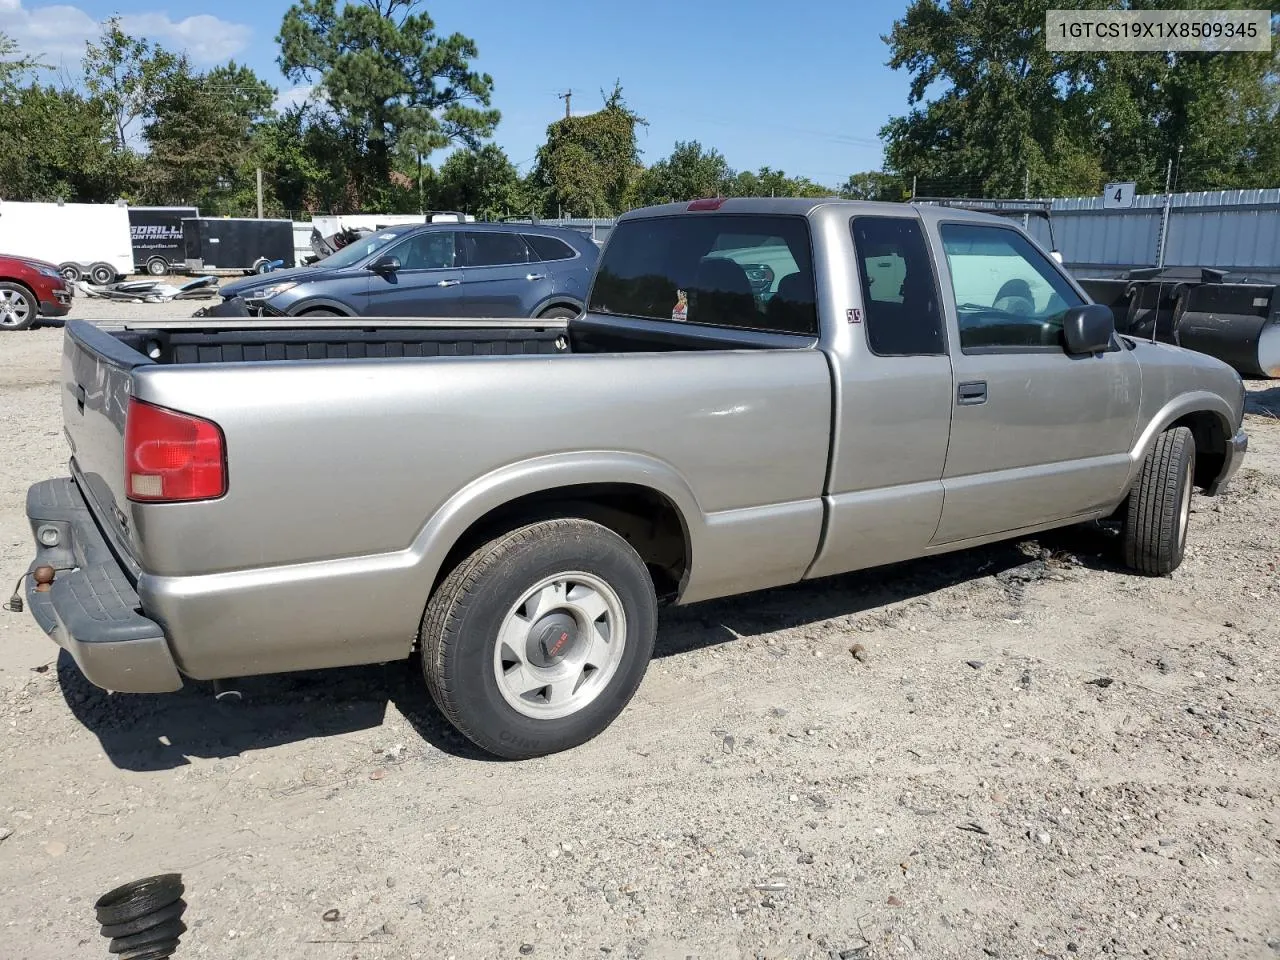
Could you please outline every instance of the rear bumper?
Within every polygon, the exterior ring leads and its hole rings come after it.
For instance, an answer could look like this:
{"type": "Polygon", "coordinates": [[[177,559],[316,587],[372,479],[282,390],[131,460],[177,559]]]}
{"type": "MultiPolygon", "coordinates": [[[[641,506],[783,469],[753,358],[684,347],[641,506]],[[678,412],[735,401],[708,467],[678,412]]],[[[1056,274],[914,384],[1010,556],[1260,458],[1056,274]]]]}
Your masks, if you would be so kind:
{"type": "Polygon", "coordinates": [[[1248,435],[1242,430],[1238,430],[1228,445],[1222,469],[1214,480],[1206,489],[1206,494],[1212,496],[1217,495],[1237,472],[1247,451],[1248,443],[1248,435]]]}
{"type": "Polygon", "coordinates": [[[26,598],[36,622],[61,647],[70,653],[88,680],[107,690],[134,693],[170,692],[182,688],[182,680],[161,626],[144,615],[135,589],[106,542],[74,481],[67,477],[40,482],[28,489],[27,513],[36,542],[36,556],[29,569],[48,564],[58,571],[48,591],[37,591],[34,577],[27,578],[26,598]]]}

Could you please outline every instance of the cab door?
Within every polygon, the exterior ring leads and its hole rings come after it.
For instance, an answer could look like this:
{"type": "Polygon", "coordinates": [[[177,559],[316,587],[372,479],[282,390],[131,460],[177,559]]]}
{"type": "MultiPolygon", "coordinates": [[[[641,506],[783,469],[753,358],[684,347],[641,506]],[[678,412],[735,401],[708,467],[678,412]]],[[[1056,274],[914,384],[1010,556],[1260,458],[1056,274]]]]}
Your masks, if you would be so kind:
{"type": "Polygon", "coordinates": [[[498,230],[468,230],[461,233],[463,271],[462,276],[464,313],[469,316],[507,318],[530,316],[536,305],[552,295],[554,284],[547,265],[541,263],[518,233],[498,230]]]}
{"type": "Polygon", "coordinates": [[[1117,340],[1109,351],[1087,356],[1067,355],[1062,335],[1063,311],[1084,302],[1061,271],[1016,228],[971,221],[936,224],[948,287],[954,292],[954,330],[952,356],[956,380],[950,441],[944,474],[945,508],[934,542],[942,545],[1089,515],[1114,503],[1122,494],[1129,471],[1129,453],[1136,431],[1141,385],[1139,363],[1117,340]]]}
{"type": "Polygon", "coordinates": [[[388,317],[432,317],[461,315],[462,271],[457,265],[457,232],[451,229],[429,228],[414,233],[382,252],[380,257],[396,257],[400,262],[400,268],[394,271],[369,269],[368,274],[368,309],[365,315],[388,317]]]}
{"type": "Polygon", "coordinates": [[[905,559],[923,553],[935,533],[943,508],[943,478],[952,412],[953,376],[939,289],[921,220],[906,207],[901,215],[857,216],[826,227],[828,285],[835,300],[826,313],[832,350],[829,355],[836,392],[836,416],[826,498],[827,526],[822,546],[806,577],[818,577],[905,559]]]}

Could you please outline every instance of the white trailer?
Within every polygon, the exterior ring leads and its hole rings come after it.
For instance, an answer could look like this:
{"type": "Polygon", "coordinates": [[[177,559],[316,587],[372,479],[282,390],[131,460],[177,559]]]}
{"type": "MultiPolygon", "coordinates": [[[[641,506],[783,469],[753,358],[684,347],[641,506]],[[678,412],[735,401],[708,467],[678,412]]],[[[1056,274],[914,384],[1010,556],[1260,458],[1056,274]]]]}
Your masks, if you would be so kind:
{"type": "Polygon", "coordinates": [[[107,284],[132,272],[134,260],[128,207],[124,203],[104,204],[0,201],[0,253],[39,259],[56,264],[63,276],[72,282],[85,278],[96,284],[107,284]]]}

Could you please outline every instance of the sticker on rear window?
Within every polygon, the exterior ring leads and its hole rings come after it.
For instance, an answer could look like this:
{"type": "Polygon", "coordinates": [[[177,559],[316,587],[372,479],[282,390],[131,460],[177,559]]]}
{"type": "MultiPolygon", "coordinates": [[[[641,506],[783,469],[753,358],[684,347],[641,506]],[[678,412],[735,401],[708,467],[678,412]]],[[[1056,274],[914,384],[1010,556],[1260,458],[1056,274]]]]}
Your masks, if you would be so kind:
{"type": "Polygon", "coordinates": [[[672,311],[671,319],[678,321],[687,321],[688,317],[688,312],[687,291],[678,289],[676,292],[677,296],[677,301],[672,311]]]}

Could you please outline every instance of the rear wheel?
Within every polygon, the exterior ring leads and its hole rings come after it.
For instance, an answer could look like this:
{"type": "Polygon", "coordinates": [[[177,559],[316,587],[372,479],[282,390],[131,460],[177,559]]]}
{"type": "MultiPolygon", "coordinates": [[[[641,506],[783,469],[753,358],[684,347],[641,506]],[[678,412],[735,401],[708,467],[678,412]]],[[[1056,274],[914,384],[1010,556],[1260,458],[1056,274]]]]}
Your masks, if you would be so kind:
{"type": "Polygon", "coordinates": [[[305,311],[301,316],[316,317],[340,317],[344,315],[333,310],[322,308],[318,308],[305,311]]]}
{"type": "Polygon", "coordinates": [[[169,265],[163,258],[153,258],[147,262],[147,271],[150,276],[163,276],[169,274],[169,265]]]}
{"type": "Polygon", "coordinates": [[[105,263],[99,262],[91,265],[89,273],[89,277],[92,283],[96,285],[106,285],[111,283],[116,279],[117,273],[114,267],[105,263]]]}
{"type": "Polygon", "coordinates": [[[7,282],[0,282],[0,330],[9,331],[27,330],[35,324],[38,316],[38,306],[34,295],[26,288],[18,284],[7,282]]]}
{"type": "Polygon", "coordinates": [[[580,519],[558,519],[525,525],[486,543],[455,567],[428,602],[420,633],[424,673],[431,696],[452,724],[483,750],[512,760],[541,756],[580,745],[606,729],[634,696],[651,658],[656,629],[656,596],[646,565],[625,540],[604,526],[580,519]]]}
{"type": "Polygon", "coordinates": [[[1130,493],[1124,511],[1122,542],[1125,563],[1138,572],[1154,576],[1166,575],[1176,569],[1182,561],[1185,551],[1193,484],[1195,457],[1195,440],[1189,427],[1178,427],[1162,432],[1145,460],[1139,477],[1130,493]]]}
{"type": "Polygon", "coordinates": [[[559,306],[547,309],[537,316],[540,319],[570,319],[579,316],[580,312],[568,307],[559,306]]]}
{"type": "Polygon", "coordinates": [[[69,263],[63,263],[58,266],[58,271],[64,279],[72,283],[79,281],[83,275],[79,265],[67,262],[69,263]]]}

